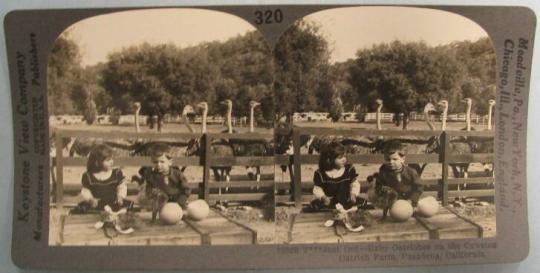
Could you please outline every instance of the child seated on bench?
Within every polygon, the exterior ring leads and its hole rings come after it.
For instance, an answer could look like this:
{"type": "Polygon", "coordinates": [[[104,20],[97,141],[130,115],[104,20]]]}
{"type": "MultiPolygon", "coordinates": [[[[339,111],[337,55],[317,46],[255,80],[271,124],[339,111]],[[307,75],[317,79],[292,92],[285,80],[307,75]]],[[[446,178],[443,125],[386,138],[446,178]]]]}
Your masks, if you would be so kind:
{"type": "Polygon", "coordinates": [[[94,147],[88,156],[86,172],[82,176],[81,181],[82,185],[81,194],[83,201],[78,204],[74,211],[80,213],[84,213],[91,209],[99,210],[103,210],[105,206],[109,205],[114,212],[122,208],[132,208],[133,202],[126,200],[127,192],[127,186],[126,181],[121,169],[114,167],[113,152],[111,148],[104,144],[99,144],[94,147]]]}
{"type": "Polygon", "coordinates": [[[335,209],[335,205],[339,203],[346,209],[348,209],[359,204],[363,204],[365,200],[359,197],[360,191],[360,184],[357,180],[358,175],[355,169],[351,164],[347,163],[347,159],[345,156],[345,148],[341,143],[334,142],[325,147],[321,152],[319,162],[319,168],[315,171],[313,180],[314,182],[313,193],[316,197],[311,203],[311,208],[315,210],[319,210],[323,208],[335,209]]]}
{"type": "Polygon", "coordinates": [[[385,163],[379,168],[379,172],[375,176],[376,180],[375,189],[375,196],[383,196],[388,188],[396,192],[396,199],[401,199],[409,201],[415,208],[419,199],[423,192],[423,186],[420,177],[414,169],[405,164],[405,151],[400,141],[396,140],[389,140],[384,147],[384,155],[385,163]]]}
{"type": "Polygon", "coordinates": [[[164,202],[176,202],[185,210],[187,207],[187,201],[190,195],[191,191],[187,180],[180,169],[176,166],[173,166],[173,161],[171,156],[169,147],[165,144],[160,143],[154,147],[151,156],[153,167],[145,166],[140,168],[139,172],[139,176],[135,176],[131,179],[138,182],[141,184],[145,183],[145,192],[146,198],[152,198],[161,195],[166,197],[164,202]]]}

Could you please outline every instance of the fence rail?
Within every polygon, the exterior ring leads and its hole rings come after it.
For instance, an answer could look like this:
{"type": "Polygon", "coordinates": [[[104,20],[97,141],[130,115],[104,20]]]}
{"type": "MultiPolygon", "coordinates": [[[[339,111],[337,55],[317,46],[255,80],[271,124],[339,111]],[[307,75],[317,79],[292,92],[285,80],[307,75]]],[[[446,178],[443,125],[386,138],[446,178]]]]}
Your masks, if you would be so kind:
{"type": "MultiPolygon", "coordinates": [[[[60,209],[64,204],[64,195],[66,191],[71,193],[80,190],[80,186],[64,185],[64,175],[63,168],[68,167],[85,167],[87,158],[75,157],[63,157],[63,143],[65,138],[101,138],[105,140],[118,139],[142,139],[152,141],[163,141],[186,142],[191,139],[200,138],[204,153],[195,156],[177,157],[172,158],[176,165],[183,166],[198,166],[203,168],[202,182],[189,184],[196,187],[199,197],[210,202],[225,200],[232,201],[249,201],[262,200],[265,196],[273,194],[273,180],[251,181],[243,181],[215,182],[210,180],[210,170],[215,167],[246,166],[253,166],[276,165],[273,152],[268,156],[227,156],[219,157],[212,154],[211,146],[214,140],[223,138],[252,140],[273,139],[273,134],[248,133],[238,134],[210,133],[206,134],[186,133],[163,133],[107,132],[90,132],[82,130],[54,130],[54,139],[56,150],[56,156],[53,161],[56,172],[53,188],[55,205],[60,209]],[[215,194],[210,189],[226,187],[231,189],[246,188],[258,188],[267,192],[215,194]]],[[[115,164],[122,166],[143,166],[151,164],[150,157],[140,156],[115,157],[115,164]]],[[[128,193],[135,194],[137,189],[130,187],[128,193]]]]}
{"type": "MultiPolygon", "coordinates": [[[[332,135],[348,137],[352,136],[393,137],[417,137],[421,138],[438,137],[441,148],[438,153],[424,154],[407,154],[407,163],[434,163],[441,164],[442,177],[437,179],[422,179],[425,186],[436,187],[437,191],[426,191],[425,195],[437,195],[446,206],[450,198],[460,195],[475,197],[494,195],[494,189],[480,189],[461,191],[449,190],[449,186],[453,186],[461,184],[493,184],[495,179],[491,177],[461,178],[449,178],[449,169],[453,164],[478,162],[489,163],[494,162],[494,153],[488,153],[451,154],[450,143],[454,137],[464,137],[494,139],[493,132],[487,131],[398,131],[351,128],[344,129],[338,128],[293,127],[292,129],[275,129],[273,134],[250,133],[240,134],[214,133],[201,134],[193,133],[146,133],[124,132],[90,132],[82,130],[54,130],[54,140],[56,148],[56,157],[53,161],[56,169],[56,180],[53,187],[56,206],[63,206],[63,193],[75,191],[77,187],[70,185],[64,185],[64,179],[63,168],[77,166],[81,167],[86,166],[86,158],[63,157],[62,153],[64,138],[76,137],[81,138],[126,139],[138,139],[162,141],[187,141],[195,138],[199,139],[205,153],[195,156],[173,157],[175,164],[182,166],[198,166],[203,168],[202,182],[192,183],[196,188],[199,197],[211,202],[223,200],[238,201],[261,200],[276,191],[290,189],[290,196],[275,196],[276,201],[294,201],[295,205],[300,206],[312,196],[304,191],[313,187],[313,181],[302,181],[302,164],[317,164],[319,160],[319,155],[307,154],[301,154],[301,137],[307,135],[332,135]],[[248,140],[275,139],[276,134],[292,135],[293,155],[274,154],[266,156],[216,156],[211,153],[211,145],[217,139],[243,139],[248,140]],[[291,183],[276,183],[273,177],[263,179],[258,184],[254,181],[229,181],[228,183],[210,180],[211,168],[216,167],[248,166],[287,165],[292,167],[291,183]],[[210,190],[224,187],[235,189],[258,187],[265,192],[238,192],[219,195],[210,190]]],[[[382,154],[351,154],[347,156],[349,162],[355,164],[383,164],[384,158],[382,154]]],[[[132,157],[115,157],[115,163],[122,166],[142,166],[150,164],[150,157],[134,156],[132,157]]],[[[130,189],[130,193],[134,193],[137,189],[130,189]]]]}
{"type": "MultiPolygon", "coordinates": [[[[307,135],[316,135],[357,136],[368,136],[377,137],[382,136],[404,138],[408,136],[421,137],[439,137],[441,148],[437,154],[407,154],[407,163],[437,163],[442,165],[442,177],[438,179],[422,179],[423,184],[427,186],[434,186],[438,188],[437,192],[427,191],[423,195],[435,195],[442,200],[443,205],[447,205],[449,198],[460,196],[474,197],[487,196],[494,196],[494,189],[457,191],[453,190],[449,191],[449,185],[468,184],[492,184],[496,180],[492,177],[468,178],[449,178],[449,169],[453,164],[478,162],[491,164],[494,160],[494,153],[482,153],[452,154],[450,143],[453,137],[472,137],[494,139],[493,131],[439,131],[435,130],[423,131],[399,131],[363,129],[348,129],[302,127],[294,127],[292,130],[293,153],[292,160],[284,155],[277,160],[283,165],[290,163],[293,167],[293,174],[289,186],[285,183],[277,183],[276,189],[281,190],[291,188],[292,198],[285,196],[276,196],[277,202],[292,199],[297,207],[311,198],[311,194],[304,193],[303,189],[313,188],[313,181],[302,181],[302,164],[317,164],[319,160],[319,155],[305,154],[300,154],[301,137],[307,135]]],[[[347,156],[347,161],[352,164],[384,164],[384,158],[382,154],[351,154],[347,156]]],[[[279,130],[280,134],[290,134],[292,131],[279,130]]]]}

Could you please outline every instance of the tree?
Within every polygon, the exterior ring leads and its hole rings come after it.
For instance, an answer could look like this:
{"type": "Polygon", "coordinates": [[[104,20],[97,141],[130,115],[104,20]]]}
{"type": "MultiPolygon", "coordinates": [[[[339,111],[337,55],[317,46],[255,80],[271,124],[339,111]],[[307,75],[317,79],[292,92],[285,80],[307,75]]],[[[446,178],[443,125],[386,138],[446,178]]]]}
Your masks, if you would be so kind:
{"type": "Polygon", "coordinates": [[[244,35],[238,36],[223,42],[215,42],[203,43],[193,47],[179,48],[174,45],[154,45],[144,44],[128,48],[111,54],[103,71],[102,86],[107,92],[111,94],[113,106],[123,112],[131,111],[133,101],[142,101],[141,113],[149,115],[157,115],[158,119],[166,113],[179,114],[186,105],[193,105],[201,101],[206,101],[209,106],[209,114],[219,114],[224,110],[220,102],[226,99],[231,99],[234,105],[233,114],[239,116],[247,116],[249,112],[248,104],[251,99],[263,102],[262,108],[266,109],[262,118],[270,120],[273,116],[273,105],[266,105],[272,101],[262,99],[272,96],[273,68],[271,64],[270,51],[261,35],[255,32],[249,32],[244,35]]]}
{"type": "Polygon", "coordinates": [[[460,87],[462,73],[462,68],[453,56],[444,51],[429,47],[422,42],[403,43],[399,41],[395,41],[389,44],[385,43],[373,46],[372,48],[359,50],[353,64],[349,68],[350,77],[349,82],[358,98],[357,103],[365,105],[373,105],[376,99],[382,99],[386,110],[398,114],[403,113],[405,118],[402,128],[407,129],[407,119],[410,112],[420,110],[427,102],[435,100],[457,91],[460,87]]]}
{"type": "MultiPolygon", "coordinates": [[[[326,79],[329,67],[329,59],[330,53],[327,42],[320,32],[319,27],[314,24],[304,20],[300,20],[286,30],[286,31],[281,37],[274,51],[275,69],[275,82],[274,86],[275,94],[278,116],[282,116],[290,114],[296,111],[314,111],[320,109],[319,104],[323,100],[317,99],[317,93],[321,94],[325,94],[321,88],[321,80],[326,79]]],[[[330,83],[327,83],[326,90],[330,87],[330,83]]]]}
{"type": "Polygon", "coordinates": [[[336,122],[340,120],[344,111],[340,93],[338,91],[334,91],[333,97],[332,97],[331,101],[331,105],[329,111],[329,115],[332,121],[336,122]]]}
{"type": "Polygon", "coordinates": [[[81,112],[75,106],[72,97],[76,86],[79,82],[81,77],[81,68],[80,64],[81,60],[80,51],[78,46],[73,39],[69,36],[69,32],[65,32],[56,40],[49,56],[47,70],[47,83],[48,109],[51,114],[59,115],[60,114],[76,114],[81,112]]]}
{"type": "Polygon", "coordinates": [[[96,105],[94,101],[91,98],[87,100],[85,104],[84,119],[88,125],[92,125],[96,120],[98,115],[96,105]]]}

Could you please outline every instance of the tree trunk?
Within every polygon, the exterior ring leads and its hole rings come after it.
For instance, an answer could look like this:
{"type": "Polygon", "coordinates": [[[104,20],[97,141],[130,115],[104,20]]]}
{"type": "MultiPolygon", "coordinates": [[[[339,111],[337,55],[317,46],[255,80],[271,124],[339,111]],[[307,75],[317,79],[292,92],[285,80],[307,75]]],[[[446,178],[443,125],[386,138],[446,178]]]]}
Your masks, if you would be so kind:
{"type": "Polygon", "coordinates": [[[158,132],[162,132],[163,122],[163,115],[158,115],[157,118],[157,130],[158,132]]]}
{"type": "Polygon", "coordinates": [[[408,114],[404,114],[403,119],[403,130],[407,130],[408,128],[409,119],[409,115],[408,114]]]}

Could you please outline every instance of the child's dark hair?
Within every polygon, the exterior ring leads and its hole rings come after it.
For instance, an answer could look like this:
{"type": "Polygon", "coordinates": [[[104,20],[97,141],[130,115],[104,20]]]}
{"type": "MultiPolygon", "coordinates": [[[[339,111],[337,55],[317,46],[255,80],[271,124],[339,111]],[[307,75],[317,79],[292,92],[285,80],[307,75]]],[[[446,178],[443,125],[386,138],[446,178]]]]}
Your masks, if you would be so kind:
{"type": "Polygon", "coordinates": [[[152,147],[151,152],[151,157],[156,158],[158,158],[162,156],[166,156],[169,159],[171,159],[169,146],[165,143],[157,143],[152,147]]]}
{"type": "Polygon", "coordinates": [[[385,143],[383,151],[385,158],[386,158],[395,153],[397,153],[402,157],[406,156],[405,155],[405,151],[403,147],[403,146],[399,140],[389,140],[389,141],[385,143]]]}
{"type": "Polygon", "coordinates": [[[87,162],[87,172],[92,173],[94,173],[102,171],[103,167],[103,162],[108,159],[112,158],[113,154],[113,152],[111,148],[107,145],[103,144],[97,144],[99,145],[94,146],[89,154],[87,162]]]}
{"type": "Polygon", "coordinates": [[[346,152],[345,146],[338,142],[332,142],[324,147],[321,152],[319,160],[319,169],[323,171],[326,171],[331,170],[335,168],[335,160],[340,157],[344,156],[346,152]]]}

